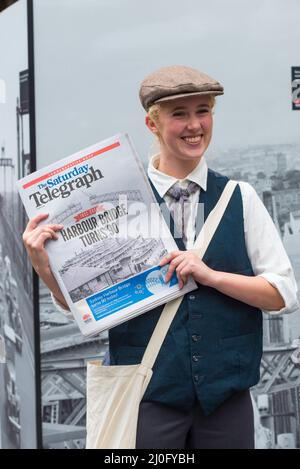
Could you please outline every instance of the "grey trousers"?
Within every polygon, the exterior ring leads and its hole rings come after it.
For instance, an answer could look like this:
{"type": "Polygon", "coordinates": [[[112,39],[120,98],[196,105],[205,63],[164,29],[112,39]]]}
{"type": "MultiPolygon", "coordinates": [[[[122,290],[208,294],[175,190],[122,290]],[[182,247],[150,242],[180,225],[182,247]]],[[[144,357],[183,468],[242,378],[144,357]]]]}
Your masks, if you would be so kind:
{"type": "Polygon", "coordinates": [[[254,449],[254,421],[252,404],[249,390],[235,394],[226,401],[211,415],[205,416],[199,403],[189,412],[180,411],[159,403],[147,402],[142,402],[140,407],[137,432],[136,449],[145,449],[254,449]]]}

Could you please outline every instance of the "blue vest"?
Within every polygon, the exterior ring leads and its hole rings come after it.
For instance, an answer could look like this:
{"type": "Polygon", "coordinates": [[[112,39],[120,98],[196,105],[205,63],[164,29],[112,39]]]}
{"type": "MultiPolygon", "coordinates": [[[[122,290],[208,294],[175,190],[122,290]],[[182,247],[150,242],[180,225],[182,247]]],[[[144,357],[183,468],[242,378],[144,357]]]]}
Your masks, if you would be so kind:
{"type": "MultiPolygon", "coordinates": [[[[187,412],[198,400],[206,415],[211,413],[236,391],[247,389],[258,382],[262,347],[262,314],[260,310],[221,293],[215,289],[198,284],[198,289],[186,295],[170,327],[153,368],[153,375],[142,401],[158,402],[187,412]]],[[[239,186],[237,186],[215,234],[203,258],[204,263],[213,269],[250,276],[254,275],[245,245],[242,198],[239,186]]],[[[139,363],[162,311],[162,305],[109,331],[111,365],[122,365],[139,363]]],[[[208,169],[207,191],[201,190],[199,202],[204,204],[204,221],[216,204],[229,178],[208,169]]],[[[182,240],[176,240],[179,249],[185,250],[182,240]]],[[[163,201],[156,192],[158,203],[163,201]]]]}

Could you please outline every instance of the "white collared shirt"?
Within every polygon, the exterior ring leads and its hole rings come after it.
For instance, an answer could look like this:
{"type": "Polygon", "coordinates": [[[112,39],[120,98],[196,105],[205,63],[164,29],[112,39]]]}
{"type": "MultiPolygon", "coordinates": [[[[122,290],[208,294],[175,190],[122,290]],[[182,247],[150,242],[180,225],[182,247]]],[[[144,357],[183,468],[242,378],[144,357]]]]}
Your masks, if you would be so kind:
{"type": "MultiPolygon", "coordinates": [[[[263,277],[279,291],[285,303],[285,307],[277,311],[263,311],[269,314],[291,313],[295,311],[300,307],[297,298],[297,285],[292,267],[283,245],[279,234],[266,208],[254,189],[249,183],[242,181],[238,181],[241,191],[243,206],[245,240],[248,255],[254,274],[263,277]]],[[[170,209],[175,202],[174,199],[166,194],[172,185],[178,181],[183,188],[187,187],[189,181],[195,182],[199,185],[199,189],[190,196],[191,209],[191,213],[195,213],[197,204],[199,201],[199,194],[200,190],[206,191],[208,168],[204,156],[196,167],[184,180],[180,180],[161,172],[157,169],[159,156],[155,154],[150,161],[148,169],[148,176],[155,187],[158,193],[164,200],[170,209]]],[[[186,237],[187,235],[187,250],[193,247],[195,236],[195,221],[193,217],[187,219],[186,237]]]]}

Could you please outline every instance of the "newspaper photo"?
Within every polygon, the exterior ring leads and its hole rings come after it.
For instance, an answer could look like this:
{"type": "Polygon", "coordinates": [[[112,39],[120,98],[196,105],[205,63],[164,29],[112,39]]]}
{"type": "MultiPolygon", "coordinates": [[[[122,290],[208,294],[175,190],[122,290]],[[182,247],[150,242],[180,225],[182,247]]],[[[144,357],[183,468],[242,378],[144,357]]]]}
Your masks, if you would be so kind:
{"type": "Polygon", "coordinates": [[[41,213],[50,214],[43,223],[48,224],[58,223],[63,225],[63,229],[58,233],[59,240],[47,240],[45,247],[48,253],[50,266],[68,305],[82,333],[86,336],[93,335],[108,329],[197,288],[195,282],[190,278],[181,290],[175,273],[167,284],[164,279],[168,266],[159,267],[159,262],[167,253],[178,249],[157,203],[141,163],[127,134],[120,134],[82,150],[49,166],[27,176],[17,182],[18,189],[29,218],[41,213]]]}

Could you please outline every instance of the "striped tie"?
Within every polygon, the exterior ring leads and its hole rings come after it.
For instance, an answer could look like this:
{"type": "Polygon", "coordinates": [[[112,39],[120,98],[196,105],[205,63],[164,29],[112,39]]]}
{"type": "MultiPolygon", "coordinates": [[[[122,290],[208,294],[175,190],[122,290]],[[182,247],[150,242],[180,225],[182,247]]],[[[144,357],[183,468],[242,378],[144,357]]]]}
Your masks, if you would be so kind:
{"type": "MultiPolygon", "coordinates": [[[[184,206],[189,200],[190,195],[194,193],[199,187],[196,183],[190,181],[186,189],[182,189],[177,181],[167,192],[167,194],[174,199],[179,206],[179,209],[181,213],[181,226],[176,226],[181,234],[185,245],[186,245],[187,239],[186,226],[185,219],[184,206]]],[[[174,217],[174,212],[178,208],[174,206],[175,210],[170,209],[172,214],[174,217]]]]}

